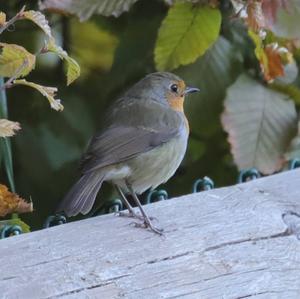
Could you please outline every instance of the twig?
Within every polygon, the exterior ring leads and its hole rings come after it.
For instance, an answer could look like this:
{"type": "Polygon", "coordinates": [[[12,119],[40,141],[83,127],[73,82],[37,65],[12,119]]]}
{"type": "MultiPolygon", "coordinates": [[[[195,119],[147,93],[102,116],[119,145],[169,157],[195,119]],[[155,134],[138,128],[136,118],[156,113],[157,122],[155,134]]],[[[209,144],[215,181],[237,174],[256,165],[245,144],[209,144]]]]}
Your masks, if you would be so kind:
{"type": "Polygon", "coordinates": [[[22,18],[23,16],[23,12],[24,14],[25,8],[27,6],[23,6],[21,10],[12,18],[8,21],[6,22],[1,26],[0,27],[0,35],[4,31],[16,21],[22,18]]]}
{"type": "Polygon", "coordinates": [[[18,68],[13,76],[9,78],[1,88],[1,90],[7,88],[9,88],[13,86],[13,81],[19,77],[22,72],[25,68],[26,66],[27,68],[29,61],[28,63],[28,59],[25,59],[21,66],[18,68]]]}

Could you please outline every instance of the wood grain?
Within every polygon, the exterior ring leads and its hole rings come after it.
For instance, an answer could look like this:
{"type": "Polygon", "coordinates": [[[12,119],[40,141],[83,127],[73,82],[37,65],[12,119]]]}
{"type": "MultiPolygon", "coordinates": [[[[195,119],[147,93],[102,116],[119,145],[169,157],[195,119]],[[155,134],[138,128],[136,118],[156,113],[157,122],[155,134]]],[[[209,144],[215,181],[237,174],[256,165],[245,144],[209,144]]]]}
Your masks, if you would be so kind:
{"type": "Polygon", "coordinates": [[[300,170],[294,170],[250,182],[233,186],[185,196],[145,206],[149,214],[158,218],[157,225],[165,229],[165,236],[161,237],[143,229],[136,228],[131,224],[132,220],[111,215],[101,216],[10,238],[0,241],[0,298],[6,299],[65,298],[71,299],[92,298],[154,298],[214,298],[230,299],[253,298],[300,298],[300,170]]]}

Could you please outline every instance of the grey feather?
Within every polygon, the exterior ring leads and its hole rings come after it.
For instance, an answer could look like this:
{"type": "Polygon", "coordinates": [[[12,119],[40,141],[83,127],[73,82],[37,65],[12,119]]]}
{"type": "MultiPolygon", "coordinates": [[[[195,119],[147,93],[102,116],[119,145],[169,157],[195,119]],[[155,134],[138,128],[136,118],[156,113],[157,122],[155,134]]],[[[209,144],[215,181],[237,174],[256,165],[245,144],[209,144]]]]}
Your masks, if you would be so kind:
{"type": "Polygon", "coordinates": [[[122,162],[132,158],[141,153],[146,152],[168,141],[178,133],[176,129],[171,130],[167,128],[163,131],[155,132],[140,128],[128,127],[116,127],[109,129],[102,134],[93,138],[87,152],[83,157],[81,171],[84,173],[94,171],[103,167],[122,162]]]}
{"type": "Polygon", "coordinates": [[[90,211],[93,205],[96,198],[98,192],[103,182],[105,174],[98,171],[94,172],[91,172],[83,175],[70,190],[64,198],[57,211],[64,211],[67,216],[73,216],[79,214],[79,213],[86,214],[90,211]]]}
{"type": "Polygon", "coordinates": [[[153,101],[135,97],[130,98],[122,97],[110,110],[106,116],[106,129],[93,137],[90,142],[86,151],[82,158],[80,170],[84,173],[110,165],[122,162],[132,158],[141,153],[146,152],[172,139],[180,134],[180,130],[184,124],[184,120],[181,114],[170,109],[168,104],[153,101]]]}

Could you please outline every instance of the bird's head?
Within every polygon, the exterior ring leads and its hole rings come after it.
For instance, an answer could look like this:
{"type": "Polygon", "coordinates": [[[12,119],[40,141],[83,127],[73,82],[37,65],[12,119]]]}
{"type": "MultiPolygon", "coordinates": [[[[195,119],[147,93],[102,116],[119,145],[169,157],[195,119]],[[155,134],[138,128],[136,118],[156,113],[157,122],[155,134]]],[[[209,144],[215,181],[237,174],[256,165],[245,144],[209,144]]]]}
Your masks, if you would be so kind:
{"type": "Polygon", "coordinates": [[[154,101],[159,102],[165,105],[169,105],[173,110],[183,112],[183,105],[186,94],[194,93],[200,91],[199,88],[192,87],[186,86],[185,82],[181,78],[176,75],[172,73],[166,72],[156,72],[148,75],[133,86],[126,94],[132,96],[137,96],[141,98],[154,101]]]}

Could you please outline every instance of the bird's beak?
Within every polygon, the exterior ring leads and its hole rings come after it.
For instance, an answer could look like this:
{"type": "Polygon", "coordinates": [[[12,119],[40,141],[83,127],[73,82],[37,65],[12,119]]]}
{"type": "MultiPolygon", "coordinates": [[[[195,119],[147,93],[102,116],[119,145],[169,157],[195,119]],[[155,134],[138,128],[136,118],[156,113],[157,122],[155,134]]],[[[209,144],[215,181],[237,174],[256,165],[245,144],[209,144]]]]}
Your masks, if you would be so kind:
{"type": "Polygon", "coordinates": [[[188,94],[198,92],[201,90],[198,88],[192,87],[188,87],[188,85],[185,89],[184,93],[185,95],[188,94]]]}

